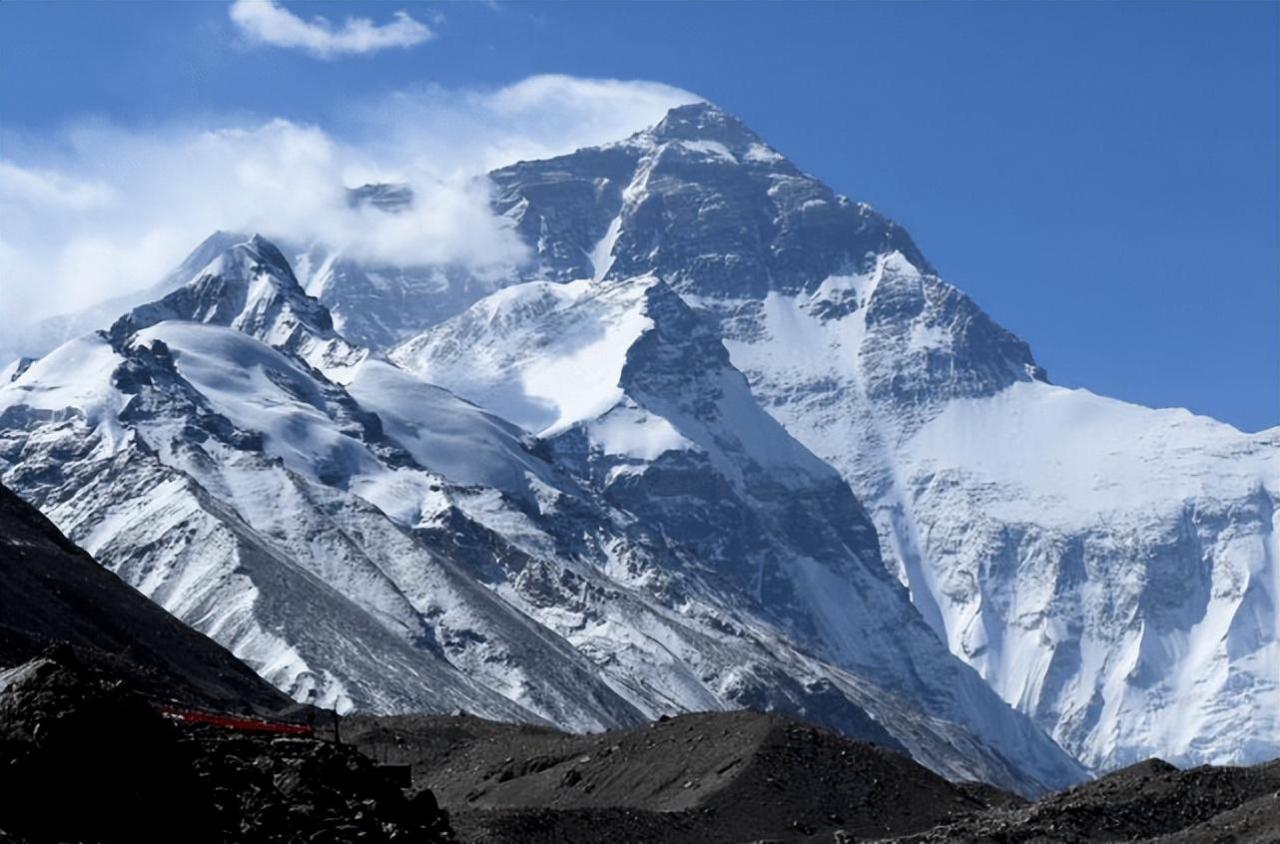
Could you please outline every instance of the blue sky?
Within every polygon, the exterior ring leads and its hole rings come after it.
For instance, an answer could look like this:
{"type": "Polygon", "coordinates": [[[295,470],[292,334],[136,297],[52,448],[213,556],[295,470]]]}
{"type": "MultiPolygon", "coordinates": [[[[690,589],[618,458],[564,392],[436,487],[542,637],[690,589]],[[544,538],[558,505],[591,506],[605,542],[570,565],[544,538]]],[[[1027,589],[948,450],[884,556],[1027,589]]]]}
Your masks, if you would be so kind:
{"type": "MultiPolygon", "coordinates": [[[[171,138],[184,126],[254,126],[279,117],[374,155],[392,113],[421,103],[394,99],[395,92],[416,92],[431,100],[416,130],[437,129],[457,142],[480,130],[465,109],[441,106],[543,74],[658,82],[701,95],[736,113],[782,152],[844,194],[873,204],[905,225],[937,267],[1003,324],[1027,339],[1054,381],[1150,405],[1185,406],[1252,430],[1280,423],[1280,260],[1277,159],[1277,3],[547,4],[284,3],[303,20],[321,13],[336,25],[352,14],[386,25],[403,9],[413,23],[387,37],[416,44],[359,52],[366,41],[333,39],[308,49],[260,43],[218,3],[6,3],[0,4],[0,159],[64,189],[57,200],[69,215],[97,205],[97,191],[121,193],[101,168],[127,173],[150,156],[139,138],[171,138]],[[94,160],[94,144],[107,137],[106,150],[134,150],[130,165],[94,160]]],[[[55,243],[37,243],[20,228],[1,244],[36,268],[55,243]]],[[[596,96],[582,122],[602,132],[609,98],[596,96]]],[[[650,100],[627,94],[626,115],[645,114],[650,100]]],[[[10,277],[11,300],[35,305],[10,277]]],[[[546,123],[571,123],[554,103],[546,123]]],[[[100,243],[83,255],[112,254],[100,243]]],[[[117,202],[114,218],[131,213],[117,202]]]]}

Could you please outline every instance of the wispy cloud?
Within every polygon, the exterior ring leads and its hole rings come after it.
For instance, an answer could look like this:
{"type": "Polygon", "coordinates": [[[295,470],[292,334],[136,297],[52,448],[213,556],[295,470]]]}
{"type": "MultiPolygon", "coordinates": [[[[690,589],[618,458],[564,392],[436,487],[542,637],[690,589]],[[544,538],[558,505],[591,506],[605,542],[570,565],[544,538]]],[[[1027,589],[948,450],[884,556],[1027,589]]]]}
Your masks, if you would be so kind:
{"type": "Polygon", "coordinates": [[[328,59],[343,55],[363,54],[396,47],[407,48],[426,42],[436,36],[430,28],[404,11],[396,11],[391,22],[377,25],[369,18],[349,17],[338,26],[320,15],[306,21],[272,0],[235,0],[229,11],[231,19],[248,38],[259,43],[280,47],[301,49],[319,58],[328,59]]]}
{"type": "Polygon", "coordinates": [[[17,328],[54,313],[74,311],[153,284],[213,230],[252,231],[298,243],[321,241],[367,259],[409,265],[421,263],[461,265],[479,273],[501,273],[523,257],[524,248],[490,208],[484,171],[516,160],[550,156],[617,139],[659,121],[668,108],[698,99],[688,92],[658,83],[537,76],[497,89],[457,88],[428,85],[336,109],[350,124],[317,126],[279,119],[207,118],[139,128],[89,121],[60,132],[33,136],[4,135],[7,157],[0,164],[0,326],[17,328]],[[345,188],[378,181],[407,182],[418,199],[411,213],[390,215],[347,206],[345,188]]]}
{"type": "Polygon", "coordinates": [[[112,188],[101,182],[80,182],[53,171],[34,169],[24,169],[0,158],[0,195],[25,204],[75,210],[85,210],[109,204],[112,198],[112,188]]]}

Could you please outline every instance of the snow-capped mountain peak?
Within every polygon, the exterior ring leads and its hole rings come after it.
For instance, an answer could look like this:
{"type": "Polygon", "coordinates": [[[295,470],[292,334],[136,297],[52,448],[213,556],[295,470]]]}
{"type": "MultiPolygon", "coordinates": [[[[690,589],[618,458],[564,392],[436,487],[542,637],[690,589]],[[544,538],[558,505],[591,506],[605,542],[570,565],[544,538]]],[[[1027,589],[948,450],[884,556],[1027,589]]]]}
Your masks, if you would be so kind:
{"type": "MultiPolygon", "coordinates": [[[[321,244],[278,249],[259,238],[237,238],[211,257],[203,245],[154,300],[117,320],[109,334],[77,338],[0,383],[0,472],[72,536],[165,606],[214,635],[291,694],[386,710],[446,706],[592,729],[677,710],[748,706],[792,712],[909,752],[941,772],[1019,787],[1067,783],[1083,773],[1044,733],[1096,770],[1156,754],[1180,763],[1257,761],[1280,752],[1280,632],[1276,628],[1280,441],[1175,412],[1149,410],[1050,385],[1027,345],[940,277],[901,226],[803,173],[732,116],[705,102],[675,109],[657,126],[618,142],[491,172],[493,211],[509,221],[534,258],[506,276],[479,278],[459,268],[362,264],[321,244]]],[[[369,186],[352,201],[380,214],[404,199],[392,186],[369,186]]]]}
{"type": "Polygon", "coordinates": [[[305,292],[297,280],[288,261],[278,247],[260,235],[255,235],[232,246],[210,260],[192,280],[156,301],[133,309],[114,323],[108,334],[117,341],[165,320],[186,320],[229,327],[276,347],[291,351],[323,370],[352,365],[368,353],[346,342],[335,332],[328,308],[305,292]]]}
{"type": "MultiPolygon", "coordinates": [[[[1248,435],[1217,425],[1212,473],[1244,481],[1230,492],[1199,483],[1207,469],[1183,447],[1189,426],[1175,417],[1050,386],[1028,345],[941,278],[904,231],[866,205],[844,199],[779,156],[745,154],[757,138],[713,105],[676,108],[660,125],[621,143],[494,171],[497,209],[511,217],[537,256],[535,276],[565,282],[588,277],[619,285],[648,274],[661,279],[714,325],[759,402],[789,433],[842,473],[874,515],[884,558],[939,635],[1015,703],[1091,765],[1106,768],[1155,754],[1181,762],[1250,762],[1280,752],[1274,714],[1280,707],[1275,536],[1280,458],[1273,434],[1248,435]],[[1269,630],[1246,645],[1208,644],[1214,634],[1193,613],[1156,615],[1157,595],[1186,592],[1191,572],[1204,581],[1225,584],[1215,617],[1239,630],[1269,630]],[[1083,455],[1055,453],[1065,431],[1044,424],[1045,415],[1089,420],[1083,455]],[[1160,453],[1169,461],[1160,481],[1138,481],[1121,456],[1160,453]],[[1200,684],[1150,682],[1160,674],[1203,678],[1200,684]],[[1131,594],[1120,613],[1107,603],[1116,592],[1131,594]],[[1157,638],[1143,622],[1167,630],[1157,638]]],[[[1199,607],[1203,599],[1187,592],[1182,602],[1199,607]]]]}
{"type": "Polygon", "coordinates": [[[707,149],[720,151],[708,145],[719,145],[735,159],[740,157],[749,160],[754,149],[757,156],[766,157],[769,152],[781,161],[781,156],[769,149],[758,135],[735,116],[708,102],[700,102],[672,108],[659,123],[635,136],[655,144],[677,142],[693,144],[696,150],[701,143],[707,149]]]}
{"type": "Polygon", "coordinates": [[[258,234],[232,246],[211,259],[190,282],[156,302],[135,308],[119,321],[113,333],[128,333],[166,319],[183,319],[232,327],[263,339],[284,340],[285,322],[300,325],[317,334],[332,333],[332,319],[322,304],[308,297],[296,280],[288,261],[276,246],[258,234]]]}

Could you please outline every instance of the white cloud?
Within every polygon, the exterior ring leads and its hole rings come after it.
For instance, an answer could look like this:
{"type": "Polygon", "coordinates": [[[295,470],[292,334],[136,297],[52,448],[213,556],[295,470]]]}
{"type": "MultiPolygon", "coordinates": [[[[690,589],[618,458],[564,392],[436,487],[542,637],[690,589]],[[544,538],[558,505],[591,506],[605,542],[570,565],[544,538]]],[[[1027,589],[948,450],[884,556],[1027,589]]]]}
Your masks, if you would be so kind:
{"type": "Polygon", "coordinates": [[[319,58],[332,58],[336,56],[367,53],[395,47],[404,48],[415,46],[433,38],[434,34],[427,25],[413,18],[405,11],[395,11],[392,22],[378,25],[368,18],[346,18],[340,27],[318,15],[307,22],[272,0],[235,0],[229,10],[231,19],[247,37],[256,42],[281,47],[302,49],[319,58]]]}
{"type": "Polygon", "coordinates": [[[110,202],[112,195],[110,187],[100,182],[90,183],[77,182],[56,172],[24,169],[0,159],[0,196],[6,196],[23,202],[66,209],[84,209],[101,206],[110,202]]]}
{"type": "Polygon", "coordinates": [[[618,139],[658,121],[669,107],[698,99],[687,92],[659,84],[544,76],[489,90],[426,87],[334,111],[348,116],[350,125],[319,127],[278,119],[250,121],[223,119],[140,129],[89,122],[50,136],[10,138],[0,163],[0,335],[55,313],[79,311],[105,299],[148,287],[179,263],[201,240],[217,229],[250,232],[301,243],[317,239],[366,258],[402,264],[434,263],[463,265],[480,273],[502,273],[524,256],[524,247],[489,208],[483,172],[514,160],[561,154],[582,146],[618,139]],[[418,198],[412,213],[394,215],[347,207],[345,188],[376,181],[405,181],[418,198]]]}

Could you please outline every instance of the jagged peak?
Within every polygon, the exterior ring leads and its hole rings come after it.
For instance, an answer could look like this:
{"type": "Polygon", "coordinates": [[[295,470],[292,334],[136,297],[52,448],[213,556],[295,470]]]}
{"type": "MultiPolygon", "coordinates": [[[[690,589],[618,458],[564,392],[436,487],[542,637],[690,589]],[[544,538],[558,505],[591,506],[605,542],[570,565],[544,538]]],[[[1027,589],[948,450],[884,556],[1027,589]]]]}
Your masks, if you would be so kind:
{"type": "Polygon", "coordinates": [[[185,286],[200,285],[208,279],[218,278],[222,284],[242,286],[262,277],[288,295],[306,295],[294,274],[290,263],[281,250],[271,241],[262,235],[256,233],[250,236],[242,236],[209,259],[185,286]]]}
{"type": "Polygon", "coordinates": [[[735,116],[715,105],[705,101],[676,107],[667,112],[666,117],[645,133],[656,142],[679,141],[707,141],[720,143],[735,151],[748,149],[754,145],[765,145],[760,136],[735,116]]]}
{"type": "Polygon", "coordinates": [[[230,251],[240,251],[258,261],[265,269],[278,270],[283,277],[297,284],[297,279],[293,277],[293,268],[289,264],[289,260],[276,244],[258,234],[255,234],[242,243],[237,243],[230,251]]]}
{"type": "Polygon", "coordinates": [[[162,298],[135,308],[116,321],[108,332],[117,343],[136,331],[169,319],[190,320],[231,326],[262,339],[271,338],[273,342],[283,342],[284,326],[304,326],[313,336],[326,337],[332,334],[332,319],[326,307],[306,293],[298,282],[287,259],[277,246],[261,234],[254,234],[227,248],[211,260],[193,279],[162,298]],[[292,315],[282,319],[284,310],[292,315]]]}

